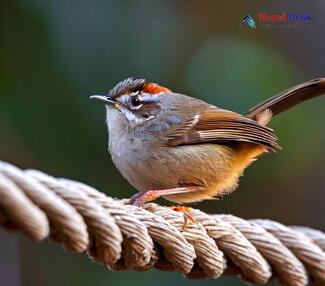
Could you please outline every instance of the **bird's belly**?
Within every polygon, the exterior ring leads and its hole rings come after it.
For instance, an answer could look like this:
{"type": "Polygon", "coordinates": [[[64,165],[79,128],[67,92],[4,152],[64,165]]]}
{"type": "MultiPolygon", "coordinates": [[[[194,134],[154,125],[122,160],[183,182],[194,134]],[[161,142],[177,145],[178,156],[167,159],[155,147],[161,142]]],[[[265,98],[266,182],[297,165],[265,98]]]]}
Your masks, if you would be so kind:
{"type": "Polygon", "coordinates": [[[203,187],[201,191],[165,196],[166,199],[177,202],[189,202],[200,201],[222,195],[233,190],[237,185],[238,178],[246,166],[236,166],[237,152],[234,148],[216,144],[200,144],[188,146],[167,147],[149,148],[135,144],[132,148],[132,144],[128,144],[128,148],[122,152],[119,147],[119,153],[113,151],[115,149],[110,147],[114,163],[121,173],[128,181],[132,185],[139,191],[158,190],[172,188],[189,185],[191,186],[195,185],[203,187]]]}

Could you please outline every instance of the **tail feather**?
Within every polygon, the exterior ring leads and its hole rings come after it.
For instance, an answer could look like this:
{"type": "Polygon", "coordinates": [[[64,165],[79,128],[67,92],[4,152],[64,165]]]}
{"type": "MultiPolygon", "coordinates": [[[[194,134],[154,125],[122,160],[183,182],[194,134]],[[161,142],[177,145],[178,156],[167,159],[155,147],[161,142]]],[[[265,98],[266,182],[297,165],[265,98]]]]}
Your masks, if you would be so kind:
{"type": "Polygon", "coordinates": [[[319,78],[298,85],[291,88],[264,101],[250,109],[248,114],[246,116],[252,119],[257,119],[258,115],[267,110],[271,111],[272,115],[274,116],[302,102],[324,94],[325,94],[325,78],[319,78]]]}

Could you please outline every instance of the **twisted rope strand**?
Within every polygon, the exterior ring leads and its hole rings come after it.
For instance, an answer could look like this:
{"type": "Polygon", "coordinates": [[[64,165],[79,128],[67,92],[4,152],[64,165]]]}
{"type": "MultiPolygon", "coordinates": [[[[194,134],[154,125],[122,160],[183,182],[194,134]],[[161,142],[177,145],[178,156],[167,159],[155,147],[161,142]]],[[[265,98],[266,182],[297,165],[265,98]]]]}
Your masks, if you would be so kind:
{"type": "Polygon", "coordinates": [[[107,213],[114,218],[117,225],[121,230],[123,237],[123,247],[122,254],[124,265],[118,264],[112,265],[112,269],[116,270],[131,269],[136,269],[151,268],[153,265],[156,259],[152,259],[155,255],[153,242],[144,223],[139,220],[132,213],[128,213],[117,204],[113,199],[108,197],[104,194],[99,192],[93,188],[82,183],[66,179],[60,179],[61,182],[64,183],[66,188],[75,188],[82,192],[94,200],[105,209],[107,213]]]}
{"type": "Polygon", "coordinates": [[[4,217],[10,217],[12,222],[25,234],[30,238],[36,240],[43,240],[48,235],[49,231],[49,225],[45,213],[44,213],[26,197],[26,195],[9,179],[1,174],[0,175],[0,188],[1,206],[3,209],[4,217]],[[17,209],[12,208],[13,205],[15,205],[17,209]]]}
{"type": "Polygon", "coordinates": [[[205,229],[202,225],[188,224],[184,228],[184,219],[182,213],[176,212],[169,208],[162,207],[155,204],[147,204],[146,209],[158,216],[163,218],[178,229],[184,237],[193,247],[196,253],[196,257],[198,264],[202,269],[204,274],[211,277],[216,278],[222,275],[225,268],[225,263],[224,259],[223,254],[218,248],[213,239],[209,237],[205,229]]]}
{"type": "Polygon", "coordinates": [[[191,278],[219,277],[224,274],[240,275],[243,280],[253,283],[263,284],[273,279],[286,286],[306,286],[310,281],[318,285],[325,285],[325,233],[305,227],[287,227],[279,223],[267,220],[251,220],[247,221],[231,215],[210,215],[195,209],[190,209],[189,213],[197,223],[189,223],[184,227],[183,214],[166,207],[159,206],[153,203],[148,204],[143,208],[127,205],[125,200],[115,200],[83,183],[61,178],[55,178],[36,170],[22,170],[12,165],[0,161],[0,226],[11,231],[20,231],[32,239],[39,241],[48,237],[75,252],[83,252],[87,250],[90,257],[114,270],[124,270],[131,269],[143,271],[153,267],[167,271],[178,271],[191,278]]]}
{"type": "Polygon", "coordinates": [[[260,220],[252,220],[256,223],[272,234],[282,242],[304,265],[314,279],[317,280],[325,281],[325,259],[324,252],[309,238],[301,233],[297,232],[292,229],[281,224],[280,223],[268,220],[260,220]]]}
{"type": "Polygon", "coordinates": [[[219,247],[227,256],[231,258],[232,263],[236,265],[242,274],[242,278],[248,281],[253,281],[256,283],[264,284],[269,280],[272,274],[271,273],[269,265],[252,244],[236,229],[228,223],[223,221],[216,216],[210,216],[199,210],[193,210],[189,213],[194,217],[196,221],[201,223],[205,228],[210,236],[214,239],[219,247]]]}
{"type": "MultiPolygon", "coordinates": [[[[36,205],[45,212],[51,226],[51,238],[55,241],[63,244],[68,249],[78,252],[82,252],[86,250],[88,246],[88,234],[86,225],[81,215],[67,202],[51,192],[45,186],[26,174],[15,166],[0,161],[0,172],[13,182],[19,187],[20,191],[23,190],[27,197],[36,205]]],[[[15,208],[12,208],[12,211],[16,212],[15,208]]],[[[14,204],[17,209],[18,205],[14,204]]],[[[22,209],[25,209],[25,205],[22,209]]]]}
{"type": "Polygon", "coordinates": [[[26,174],[37,180],[63,199],[72,205],[83,217],[93,240],[91,246],[88,250],[90,256],[100,263],[109,265],[115,263],[120,258],[121,250],[122,235],[113,218],[95,201],[82,192],[74,188],[69,189],[69,192],[66,191],[67,189],[63,183],[44,173],[34,170],[25,170],[26,174]]]}
{"type": "Polygon", "coordinates": [[[308,279],[306,271],[303,265],[276,237],[269,233],[259,225],[253,222],[246,221],[232,215],[216,215],[222,220],[229,223],[244,235],[256,248],[271,265],[278,278],[278,280],[283,282],[283,284],[299,285],[303,285],[307,283],[308,279]],[[282,266],[286,264],[286,268],[282,266]]]}
{"type": "Polygon", "coordinates": [[[146,226],[150,235],[155,242],[163,248],[163,255],[167,261],[161,261],[157,266],[158,269],[171,271],[173,270],[181,272],[185,274],[190,272],[194,265],[194,259],[196,258],[196,254],[193,246],[188,242],[177,228],[168,222],[163,218],[143,209],[132,206],[125,206],[128,212],[130,212],[136,215],[138,219],[145,223],[146,226]],[[169,265],[168,261],[169,262],[173,265],[169,265]]]}
{"type": "Polygon", "coordinates": [[[325,234],[322,232],[318,230],[312,229],[307,227],[297,226],[289,226],[294,230],[302,233],[308,237],[317,245],[324,251],[325,251],[325,234]]]}

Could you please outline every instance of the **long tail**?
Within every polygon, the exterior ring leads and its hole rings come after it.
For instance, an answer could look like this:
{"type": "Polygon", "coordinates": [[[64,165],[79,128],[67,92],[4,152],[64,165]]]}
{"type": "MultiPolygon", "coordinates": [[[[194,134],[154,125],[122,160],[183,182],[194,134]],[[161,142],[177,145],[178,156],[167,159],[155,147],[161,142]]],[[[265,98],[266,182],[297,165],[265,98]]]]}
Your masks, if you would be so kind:
{"type": "Polygon", "coordinates": [[[302,102],[324,94],[325,94],[325,78],[319,78],[300,84],[289,89],[262,102],[249,110],[248,114],[245,115],[248,117],[254,119],[267,110],[271,111],[273,117],[274,116],[302,102]]]}

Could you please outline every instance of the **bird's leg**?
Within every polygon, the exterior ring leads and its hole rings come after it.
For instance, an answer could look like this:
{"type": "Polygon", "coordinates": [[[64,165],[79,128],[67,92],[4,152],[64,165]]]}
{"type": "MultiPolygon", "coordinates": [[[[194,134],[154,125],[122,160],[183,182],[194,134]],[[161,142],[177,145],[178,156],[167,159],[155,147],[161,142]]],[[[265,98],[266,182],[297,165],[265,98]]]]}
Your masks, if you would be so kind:
{"type": "Polygon", "coordinates": [[[143,192],[136,193],[135,195],[130,198],[129,203],[130,204],[138,206],[142,206],[146,203],[154,200],[162,196],[172,195],[185,193],[197,191],[201,188],[197,186],[188,186],[186,187],[181,187],[168,189],[156,190],[151,190],[143,192]]]}
{"type": "Polygon", "coordinates": [[[183,224],[182,229],[185,229],[189,221],[194,224],[196,224],[196,221],[194,217],[189,214],[189,213],[191,210],[191,208],[189,207],[178,205],[176,206],[171,207],[171,209],[177,212],[179,212],[183,213],[183,217],[184,221],[183,224]]]}

